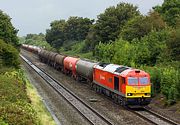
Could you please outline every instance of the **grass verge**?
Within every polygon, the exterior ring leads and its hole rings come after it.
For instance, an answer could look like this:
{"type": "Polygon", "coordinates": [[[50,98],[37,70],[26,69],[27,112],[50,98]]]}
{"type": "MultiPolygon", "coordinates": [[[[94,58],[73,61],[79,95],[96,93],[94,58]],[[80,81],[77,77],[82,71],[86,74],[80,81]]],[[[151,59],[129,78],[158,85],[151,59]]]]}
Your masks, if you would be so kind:
{"type": "Polygon", "coordinates": [[[40,124],[45,125],[55,125],[55,123],[47,109],[43,103],[43,102],[36,89],[32,86],[28,80],[27,80],[26,84],[27,90],[27,94],[31,101],[31,105],[32,104],[34,108],[37,113],[37,116],[40,121],[40,124]]]}

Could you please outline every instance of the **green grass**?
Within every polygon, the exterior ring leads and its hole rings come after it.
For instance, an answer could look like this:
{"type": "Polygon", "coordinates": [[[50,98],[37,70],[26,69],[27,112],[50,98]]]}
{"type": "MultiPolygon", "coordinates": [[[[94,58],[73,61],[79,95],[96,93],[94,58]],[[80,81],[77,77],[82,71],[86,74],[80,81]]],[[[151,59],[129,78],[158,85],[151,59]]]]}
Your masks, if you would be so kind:
{"type": "Polygon", "coordinates": [[[36,113],[34,109],[30,103],[30,100],[27,95],[26,90],[25,83],[21,80],[23,79],[19,79],[18,73],[15,71],[11,72],[9,72],[0,75],[0,116],[0,123],[5,124],[18,124],[29,125],[34,124],[34,125],[38,124],[38,121],[36,113]]]}
{"type": "Polygon", "coordinates": [[[22,70],[16,70],[8,68],[8,69],[5,68],[0,74],[0,125],[55,125],[55,123],[50,114],[47,110],[37,92],[32,86],[29,82],[27,78],[22,70]],[[9,72],[4,72],[7,71],[9,72]]]}
{"type": "Polygon", "coordinates": [[[45,125],[55,125],[55,123],[50,114],[47,110],[42,101],[40,95],[39,97],[38,93],[34,87],[27,81],[26,83],[28,84],[26,84],[27,90],[27,94],[31,101],[31,103],[36,111],[37,113],[38,119],[40,120],[40,124],[45,125]]]}

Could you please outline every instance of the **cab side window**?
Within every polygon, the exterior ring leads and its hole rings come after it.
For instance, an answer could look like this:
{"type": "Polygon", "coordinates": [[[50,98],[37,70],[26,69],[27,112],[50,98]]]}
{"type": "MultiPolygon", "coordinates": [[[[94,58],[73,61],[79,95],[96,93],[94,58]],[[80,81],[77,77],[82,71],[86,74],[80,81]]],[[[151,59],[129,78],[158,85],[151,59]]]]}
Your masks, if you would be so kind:
{"type": "Polygon", "coordinates": [[[122,78],[122,84],[125,84],[125,78],[124,77],[120,77],[122,78]]]}

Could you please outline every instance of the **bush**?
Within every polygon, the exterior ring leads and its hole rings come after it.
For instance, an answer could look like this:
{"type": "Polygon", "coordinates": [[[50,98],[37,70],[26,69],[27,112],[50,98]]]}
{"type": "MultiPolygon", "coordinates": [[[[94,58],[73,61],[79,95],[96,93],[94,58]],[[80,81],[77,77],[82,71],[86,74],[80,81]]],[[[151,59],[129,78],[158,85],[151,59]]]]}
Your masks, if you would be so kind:
{"type": "Polygon", "coordinates": [[[152,86],[151,93],[152,91],[152,96],[154,96],[159,93],[160,93],[161,89],[161,68],[154,66],[155,67],[141,66],[141,70],[142,69],[149,73],[150,75],[151,82],[152,86]]]}
{"type": "Polygon", "coordinates": [[[59,50],[60,53],[66,54],[70,56],[77,56],[83,58],[95,59],[94,58],[92,54],[92,52],[85,52],[87,53],[83,52],[83,51],[85,43],[85,41],[73,41],[75,42],[68,43],[64,45],[59,50]]]}
{"type": "Polygon", "coordinates": [[[18,101],[13,103],[11,102],[2,102],[6,104],[2,104],[1,102],[0,107],[0,115],[3,119],[3,121],[9,124],[24,125],[32,125],[37,124],[37,118],[35,110],[33,108],[30,103],[29,103],[22,101],[18,101]]]}
{"type": "Polygon", "coordinates": [[[157,32],[153,31],[151,32],[146,36],[144,37],[139,40],[138,39],[134,39],[131,43],[127,41],[120,38],[114,42],[110,42],[106,44],[100,43],[96,46],[95,51],[95,55],[100,61],[104,61],[118,64],[131,66],[134,67],[138,67],[142,65],[148,65],[153,66],[159,62],[163,59],[165,55],[161,54],[166,50],[166,41],[168,38],[169,34],[169,30],[164,30],[162,31],[157,32]]]}
{"type": "Polygon", "coordinates": [[[152,86],[153,87],[152,90],[153,97],[156,94],[161,92],[166,98],[167,100],[167,104],[172,104],[176,102],[180,99],[180,83],[179,81],[180,77],[179,73],[179,69],[176,68],[168,65],[164,66],[160,65],[159,66],[151,67],[140,67],[143,69],[149,73],[150,73],[152,86]]]}
{"type": "Polygon", "coordinates": [[[127,41],[120,39],[118,40],[114,41],[116,42],[105,44],[101,43],[100,42],[98,46],[96,46],[95,51],[95,55],[99,61],[113,63],[123,65],[131,66],[135,66],[134,59],[135,54],[134,56],[134,54],[135,46],[131,44],[127,41]]]}
{"type": "Polygon", "coordinates": [[[6,123],[6,122],[1,119],[3,118],[0,118],[0,125],[8,125],[8,123],[6,123]]]}
{"type": "Polygon", "coordinates": [[[31,102],[27,95],[26,90],[26,85],[25,87],[26,81],[23,72],[20,70],[16,71],[6,72],[5,74],[1,74],[0,77],[0,119],[0,125],[1,123],[5,125],[6,125],[6,123],[10,124],[29,125],[34,125],[38,124],[38,121],[36,113],[30,103],[31,102]]]}
{"type": "Polygon", "coordinates": [[[148,65],[153,66],[160,62],[164,61],[167,56],[163,54],[166,51],[167,47],[166,42],[169,38],[170,34],[170,30],[168,29],[166,29],[158,32],[154,31],[150,32],[147,36],[145,36],[139,40],[137,39],[135,39],[131,42],[134,43],[137,48],[137,53],[138,53],[135,57],[135,61],[137,65],[148,65]]]}
{"type": "Polygon", "coordinates": [[[172,67],[167,67],[163,69],[161,73],[161,92],[164,94],[168,101],[168,104],[171,104],[177,101],[180,97],[180,93],[178,89],[180,85],[179,80],[179,71],[175,69],[172,67]]]}
{"type": "Polygon", "coordinates": [[[20,63],[19,58],[19,52],[11,45],[6,43],[2,40],[0,38],[0,67],[6,66],[7,67],[13,67],[18,68],[20,63]]]}

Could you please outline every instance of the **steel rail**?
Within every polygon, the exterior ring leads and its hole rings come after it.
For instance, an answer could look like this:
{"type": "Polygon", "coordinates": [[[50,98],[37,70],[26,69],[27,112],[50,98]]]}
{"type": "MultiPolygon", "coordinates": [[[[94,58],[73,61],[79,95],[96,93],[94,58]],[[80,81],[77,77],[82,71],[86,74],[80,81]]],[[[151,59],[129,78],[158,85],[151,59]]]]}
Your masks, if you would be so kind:
{"type": "Polygon", "coordinates": [[[170,124],[175,125],[180,125],[180,124],[162,115],[151,110],[147,107],[144,107],[145,111],[149,112],[150,113],[163,120],[170,124]]]}
{"type": "Polygon", "coordinates": [[[152,111],[151,111],[144,107],[145,108],[141,108],[137,110],[138,109],[132,109],[128,107],[126,107],[126,109],[137,115],[143,119],[153,124],[158,125],[180,125],[180,124],[174,121],[172,121],[172,120],[165,117],[152,111]]]}

